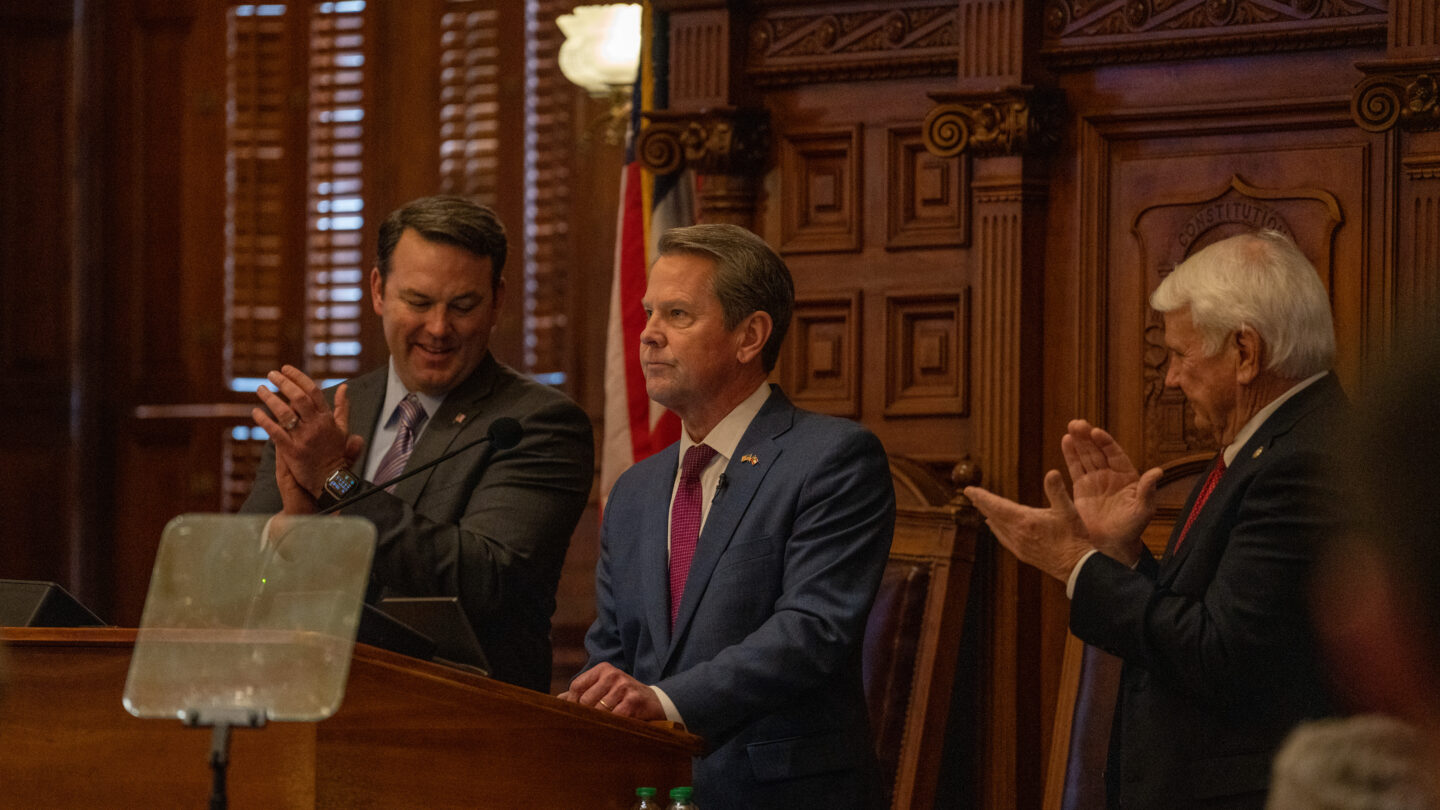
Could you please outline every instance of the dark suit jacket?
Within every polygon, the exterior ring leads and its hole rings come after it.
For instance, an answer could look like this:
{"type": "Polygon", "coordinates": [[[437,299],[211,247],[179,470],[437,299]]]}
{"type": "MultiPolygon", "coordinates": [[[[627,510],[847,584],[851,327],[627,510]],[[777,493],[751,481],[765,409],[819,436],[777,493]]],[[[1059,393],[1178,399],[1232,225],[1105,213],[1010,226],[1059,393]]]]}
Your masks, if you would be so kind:
{"type": "MultiPolygon", "coordinates": [[[[1336,428],[1348,404],[1333,374],[1316,381],[1283,404],[1242,447],[1202,509],[1180,549],[1157,562],[1147,553],[1134,571],[1100,554],[1089,559],[1077,578],[1071,608],[1070,628],[1078,637],[1121,658],[1124,662],[1106,777],[1109,805],[1130,808],[1263,807],[1272,758],[1287,732],[1305,718],[1327,714],[1330,709],[1306,608],[1307,581],[1321,541],[1339,524],[1343,498],[1330,475],[1336,428]]],[[[1171,536],[1171,549],[1201,485],[1197,482],[1171,536]]]]}
{"type": "Polygon", "coordinates": [[[590,668],[604,660],[670,696],[690,730],[705,738],[709,752],[695,763],[696,802],[707,810],[778,807],[870,808],[879,790],[861,679],[861,649],[866,622],[888,555],[895,518],[894,493],[883,448],[874,435],[853,422],[797,410],[776,387],[744,435],[726,469],[700,537],[673,634],[669,628],[667,540],[669,504],[677,469],[678,443],[632,467],[617,481],[605,510],[597,578],[598,618],[586,637],[590,668]]]}
{"type": "MultiPolygon", "coordinates": [[[[514,372],[487,355],[475,372],[447,395],[438,412],[430,417],[408,462],[413,468],[486,433],[492,420],[504,415],[517,419],[525,432],[517,445],[484,458],[489,444],[480,445],[398,484],[393,494],[381,491],[343,510],[344,514],[369,518],[379,530],[371,577],[389,594],[460,597],[497,679],[548,692],[551,676],[550,620],[556,607],[555,594],[570,537],[587,502],[593,478],[593,438],[588,416],[564,395],[514,372]]],[[[350,381],[351,429],[369,442],[385,397],[387,370],[384,366],[350,381]]],[[[241,512],[275,512],[282,506],[274,478],[274,444],[267,443],[253,490],[241,512]]]]}

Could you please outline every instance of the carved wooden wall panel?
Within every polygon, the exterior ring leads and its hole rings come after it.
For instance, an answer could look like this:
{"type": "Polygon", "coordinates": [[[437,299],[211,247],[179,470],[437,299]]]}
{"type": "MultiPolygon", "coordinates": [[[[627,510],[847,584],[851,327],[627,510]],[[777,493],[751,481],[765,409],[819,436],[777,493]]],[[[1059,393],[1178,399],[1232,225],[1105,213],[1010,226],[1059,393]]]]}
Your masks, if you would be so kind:
{"type": "Polygon", "coordinates": [[[888,130],[887,201],[887,248],[896,249],[919,247],[960,247],[968,244],[970,236],[969,160],[960,156],[941,158],[928,152],[919,127],[902,127],[888,130]]]}
{"type": "Polygon", "coordinates": [[[860,224],[862,201],[861,128],[857,126],[844,130],[784,133],[781,151],[782,183],[781,203],[784,207],[784,229],[781,251],[786,253],[859,251],[862,239],[860,224]]]}
{"type": "Polygon", "coordinates": [[[1169,471],[1159,493],[1161,515],[1145,539],[1160,547],[1199,467],[1215,450],[1212,439],[1195,431],[1191,411],[1180,392],[1164,388],[1165,361],[1162,319],[1147,308],[1148,294],[1174,265],[1209,242],[1256,227],[1271,227],[1291,235],[1313,263],[1330,293],[1337,333],[1337,370],[1342,382],[1353,391],[1363,380],[1365,360],[1386,338],[1386,318],[1375,316],[1395,275],[1384,247],[1365,236],[1382,229],[1389,216],[1383,180],[1386,153],[1373,138],[1347,125],[1341,105],[1278,104],[1262,109],[1242,104],[1187,120],[1165,120],[1142,115],[1095,116],[1082,122],[1080,160],[1089,198],[1104,205],[1105,216],[1087,222],[1102,231],[1085,238],[1096,246],[1076,279],[1099,286],[1083,296],[1089,309],[1078,314],[1079,321],[1105,324],[1095,337],[1093,366],[1105,372],[1095,380],[1078,380],[1086,399],[1104,406],[1095,418],[1109,427],[1143,467],[1164,465],[1169,471]]]}
{"type": "Polygon", "coordinates": [[[1046,0],[1044,8],[1044,54],[1054,63],[1089,64],[1119,61],[1266,52],[1383,43],[1388,0],[1292,0],[1282,3],[1259,0],[1046,0]]]}
{"type": "Polygon", "coordinates": [[[937,0],[894,0],[883,4],[850,2],[802,8],[773,7],[762,9],[751,24],[746,62],[746,76],[761,86],[824,81],[891,78],[908,76],[953,74],[956,60],[956,4],[937,0]]]}
{"type": "Polygon", "coordinates": [[[783,384],[789,397],[801,407],[838,416],[857,417],[861,414],[860,388],[863,379],[861,359],[861,294],[857,291],[831,295],[797,295],[789,334],[786,339],[783,384]]]}
{"type": "Polygon", "coordinates": [[[1022,46],[1024,3],[1014,0],[964,0],[961,5],[961,61],[959,73],[962,85],[974,85],[985,82],[1011,84],[1015,83],[1021,78],[1024,53],[1022,46]]]}
{"type": "Polygon", "coordinates": [[[885,414],[889,416],[964,416],[967,411],[969,368],[969,292],[887,296],[886,301],[886,340],[887,352],[885,414]]]}
{"type": "Polygon", "coordinates": [[[674,13],[671,20],[671,45],[669,110],[678,111],[695,111],[728,104],[731,100],[730,22],[728,14],[721,10],[697,10],[674,13]]]}

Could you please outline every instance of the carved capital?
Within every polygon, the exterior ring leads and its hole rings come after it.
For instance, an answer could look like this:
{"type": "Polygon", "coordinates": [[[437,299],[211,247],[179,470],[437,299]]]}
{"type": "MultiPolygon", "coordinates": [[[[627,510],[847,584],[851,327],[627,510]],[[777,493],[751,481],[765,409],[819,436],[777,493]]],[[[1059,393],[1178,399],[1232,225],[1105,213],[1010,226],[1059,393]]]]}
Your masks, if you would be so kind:
{"type": "Polygon", "coordinates": [[[650,111],[641,113],[648,122],[637,143],[637,156],[644,167],[656,174],[668,174],[687,167],[700,174],[716,174],[757,176],[764,171],[770,137],[768,113],[762,109],[717,108],[695,113],[679,113],[667,111],[650,111]]]}
{"type": "Polygon", "coordinates": [[[1407,70],[1399,65],[1360,65],[1370,75],[1356,84],[1352,97],[1352,116],[1360,128],[1370,132],[1384,132],[1398,125],[1401,129],[1416,131],[1440,129],[1440,62],[1433,62],[1425,67],[1407,70]],[[1390,68],[1389,72],[1375,72],[1386,68],[1390,68]]]}
{"type": "Polygon", "coordinates": [[[922,130],[925,148],[934,155],[946,158],[959,155],[992,156],[1041,154],[1053,148],[1058,141],[1061,105],[1057,96],[1028,87],[1017,87],[991,94],[934,93],[930,96],[939,102],[926,117],[922,130]]]}

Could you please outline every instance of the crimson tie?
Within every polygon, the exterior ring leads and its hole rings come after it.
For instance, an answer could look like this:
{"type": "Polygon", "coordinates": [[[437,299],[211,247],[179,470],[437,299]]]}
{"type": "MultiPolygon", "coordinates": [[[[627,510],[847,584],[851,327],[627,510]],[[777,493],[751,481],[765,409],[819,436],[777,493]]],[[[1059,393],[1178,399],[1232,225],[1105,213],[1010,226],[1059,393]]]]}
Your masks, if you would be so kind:
{"type": "Polygon", "coordinates": [[[703,443],[687,449],[682,465],[680,479],[671,514],[670,564],[669,573],[670,595],[670,622],[673,630],[701,527],[702,501],[701,472],[718,452],[703,443]]]}
{"type": "Polygon", "coordinates": [[[1177,538],[1172,552],[1172,556],[1177,553],[1189,530],[1226,469],[1223,452],[1219,454],[1197,497],[1181,532],[1177,538]]]}
{"type": "MultiPolygon", "coordinates": [[[[415,436],[426,417],[426,411],[413,393],[406,396],[397,407],[400,416],[399,427],[395,440],[381,461],[375,475],[376,482],[384,482],[402,473],[414,446],[415,436]]],[[[387,487],[387,491],[394,491],[392,486],[387,487]]]]}

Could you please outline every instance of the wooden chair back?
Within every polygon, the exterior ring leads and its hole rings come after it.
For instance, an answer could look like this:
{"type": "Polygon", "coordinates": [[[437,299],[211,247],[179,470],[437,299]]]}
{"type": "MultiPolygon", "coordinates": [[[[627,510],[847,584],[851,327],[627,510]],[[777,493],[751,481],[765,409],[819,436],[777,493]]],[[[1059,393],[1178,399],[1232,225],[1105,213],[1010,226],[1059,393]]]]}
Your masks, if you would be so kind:
{"type": "Polygon", "coordinates": [[[974,509],[921,464],[899,457],[891,457],[891,472],[897,495],[897,519],[890,558],[868,623],[864,648],[865,686],[876,750],[884,770],[892,808],[928,808],[934,804],[966,602],[975,561],[975,543],[980,519],[974,509]]]}

